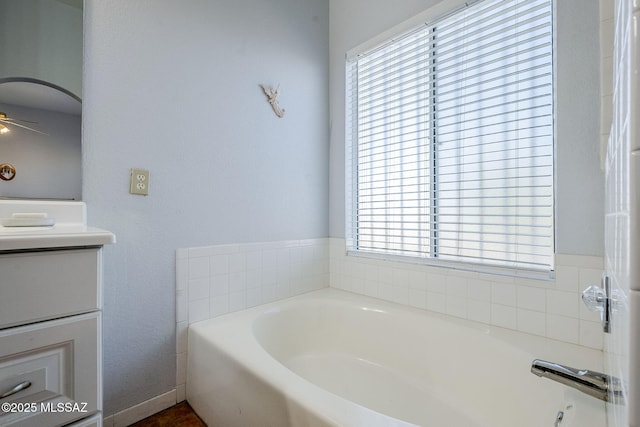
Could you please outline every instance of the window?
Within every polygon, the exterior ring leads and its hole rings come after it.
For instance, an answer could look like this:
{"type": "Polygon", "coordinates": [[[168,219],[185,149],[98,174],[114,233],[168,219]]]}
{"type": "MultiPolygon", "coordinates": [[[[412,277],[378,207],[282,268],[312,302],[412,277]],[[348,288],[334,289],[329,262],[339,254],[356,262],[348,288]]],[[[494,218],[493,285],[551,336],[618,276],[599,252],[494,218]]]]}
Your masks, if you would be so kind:
{"type": "Polygon", "coordinates": [[[483,0],[440,18],[374,48],[347,58],[347,182],[347,245],[350,252],[377,254],[522,269],[549,271],[553,269],[553,181],[554,126],[552,0],[483,0]]]}

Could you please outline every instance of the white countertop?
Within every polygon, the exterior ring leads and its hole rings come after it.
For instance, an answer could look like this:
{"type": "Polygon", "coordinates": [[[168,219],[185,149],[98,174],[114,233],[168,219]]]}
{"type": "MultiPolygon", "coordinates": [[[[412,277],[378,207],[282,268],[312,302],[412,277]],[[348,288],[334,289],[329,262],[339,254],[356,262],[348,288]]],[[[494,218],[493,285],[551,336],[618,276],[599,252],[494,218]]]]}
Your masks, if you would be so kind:
{"type": "Polygon", "coordinates": [[[7,227],[0,225],[0,251],[6,251],[53,248],[90,246],[100,246],[115,243],[115,236],[111,232],[86,225],[86,206],[83,202],[51,201],[0,200],[0,218],[9,218],[16,213],[39,213],[46,214],[48,218],[54,218],[56,223],[52,226],[18,227],[7,227]]]}
{"type": "Polygon", "coordinates": [[[98,228],[77,224],[70,225],[60,224],[49,227],[6,227],[0,226],[0,251],[6,251],[47,248],[66,247],[93,246],[98,246],[115,243],[115,236],[110,232],[98,228]]]}

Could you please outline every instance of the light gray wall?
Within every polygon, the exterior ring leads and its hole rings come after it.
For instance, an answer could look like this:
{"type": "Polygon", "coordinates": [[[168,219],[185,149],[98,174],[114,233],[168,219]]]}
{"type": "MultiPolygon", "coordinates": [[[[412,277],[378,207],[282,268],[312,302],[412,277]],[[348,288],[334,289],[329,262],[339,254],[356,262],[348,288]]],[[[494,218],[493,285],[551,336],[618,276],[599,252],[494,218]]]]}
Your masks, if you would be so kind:
{"type": "Polygon", "coordinates": [[[46,81],[67,89],[79,97],[82,96],[83,13],[81,0],[0,0],[0,51],[2,56],[0,62],[0,77],[27,77],[46,81]]]}
{"type": "MultiPolygon", "coordinates": [[[[603,255],[604,205],[604,175],[600,168],[599,151],[600,77],[598,2],[585,2],[581,0],[557,0],[557,51],[556,172],[556,253],[588,255],[603,255]]],[[[398,2],[389,2],[382,0],[330,0],[331,41],[330,62],[330,118],[331,122],[330,181],[330,237],[345,237],[344,206],[344,143],[345,139],[344,106],[344,70],[345,52],[440,2],[436,0],[425,1],[409,0],[398,2]]]]}
{"type": "Polygon", "coordinates": [[[54,198],[80,200],[82,183],[81,160],[81,116],[0,103],[0,111],[6,112],[12,118],[31,121],[36,123],[22,123],[48,134],[44,135],[11,125],[9,133],[0,136],[0,163],[11,163],[16,169],[15,179],[8,181],[0,181],[0,197],[54,198]]]}
{"type": "Polygon", "coordinates": [[[83,125],[83,198],[87,203],[90,224],[112,230],[119,241],[104,251],[104,395],[106,416],[172,389],[175,385],[175,248],[206,245],[328,237],[328,49],[329,5],[327,0],[191,0],[185,3],[171,0],[113,0],[86,2],[83,125]],[[134,167],[150,169],[150,193],[148,197],[128,195],[129,169],[134,167]],[[279,85],[281,106],[286,109],[285,118],[276,118],[258,84],[279,85]]]}

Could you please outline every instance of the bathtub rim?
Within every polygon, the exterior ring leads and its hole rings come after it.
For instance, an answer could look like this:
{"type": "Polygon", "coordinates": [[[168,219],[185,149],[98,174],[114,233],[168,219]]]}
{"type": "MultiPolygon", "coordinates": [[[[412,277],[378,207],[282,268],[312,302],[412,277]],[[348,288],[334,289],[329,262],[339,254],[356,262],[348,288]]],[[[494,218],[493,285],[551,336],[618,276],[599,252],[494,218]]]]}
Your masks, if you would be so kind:
{"type": "MultiPolygon", "coordinates": [[[[377,423],[381,417],[387,420],[385,425],[404,426],[414,426],[414,424],[385,415],[351,401],[324,389],[303,377],[290,370],[268,352],[262,345],[254,334],[254,322],[260,315],[284,310],[292,304],[322,300],[344,304],[355,304],[361,309],[382,310],[392,315],[427,318],[442,322],[451,323],[457,327],[467,328],[523,349],[542,348],[550,342],[571,353],[589,353],[588,358],[596,357],[599,364],[603,364],[602,352],[586,347],[528,333],[480,323],[443,314],[406,306],[333,288],[324,288],[288,298],[190,324],[188,334],[198,334],[207,339],[213,338],[217,343],[217,349],[230,358],[235,358],[255,376],[266,383],[283,392],[288,400],[293,401],[330,425],[362,425],[363,421],[370,418],[377,423]],[[251,357],[256,351],[264,353],[267,357],[251,357]],[[225,333],[215,334],[224,328],[225,333]],[[360,409],[354,412],[354,406],[360,409]]],[[[190,397],[189,380],[190,371],[188,368],[187,383],[187,401],[190,397]]],[[[191,353],[191,339],[189,339],[189,353],[191,353]]],[[[559,406],[565,402],[558,402],[559,406]]],[[[548,357],[543,354],[541,358],[548,357]]]]}

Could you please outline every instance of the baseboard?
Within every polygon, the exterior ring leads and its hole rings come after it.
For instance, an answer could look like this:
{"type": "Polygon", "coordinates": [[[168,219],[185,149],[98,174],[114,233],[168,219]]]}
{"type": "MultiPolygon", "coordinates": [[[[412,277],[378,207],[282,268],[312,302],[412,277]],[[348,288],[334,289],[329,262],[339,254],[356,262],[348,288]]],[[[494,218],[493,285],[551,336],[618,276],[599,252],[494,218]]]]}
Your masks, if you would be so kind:
{"type": "Polygon", "coordinates": [[[163,410],[175,405],[177,402],[177,398],[176,389],[173,390],[153,398],[104,418],[103,423],[103,427],[125,427],[163,410]]]}

